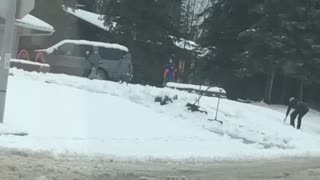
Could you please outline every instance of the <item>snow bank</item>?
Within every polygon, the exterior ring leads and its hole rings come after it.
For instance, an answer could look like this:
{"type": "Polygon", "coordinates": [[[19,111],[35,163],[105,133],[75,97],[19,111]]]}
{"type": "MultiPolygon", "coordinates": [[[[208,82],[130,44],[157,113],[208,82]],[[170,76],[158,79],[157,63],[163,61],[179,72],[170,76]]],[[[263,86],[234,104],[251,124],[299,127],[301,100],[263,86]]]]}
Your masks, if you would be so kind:
{"type": "Polygon", "coordinates": [[[4,124],[2,125],[0,125],[0,136],[8,136],[12,135],[19,136],[26,136],[28,134],[25,130],[21,129],[18,129],[14,127],[9,126],[11,125],[4,124]]]}
{"type": "MultiPolygon", "coordinates": [[[[222,99],[219,110],[218,119],[224,121],[223,125],[207,119],[215,117],[217,98],[205,97],[199,103],[210,114],[193,113],[188,111],[185,106],[187,102],[193,102],[197,99],[197,95],[171,89],[137,85],[125,85],[112,82],[86,79],[64,75],[29,73],[18,70],[11,70],[14,76],[10,76],[7,101],[7,109],[5,117],[5,125],[19,129],[24,129],[29,135],[24,137],[10,136],[0,136],[0,145],[10,148],[17,148],[38,151],[50,151],[56,153],[78,153],[90,155],[107,155],[121,157],[179,159],[210,160],[264,158],[290,156],[320,155],[320,140],[319,131],[311,131],[307,129],[297,130],[282,122],[284,114],[271,109],[222,99]],[[165,106],[161,106],[153,101],[155,97],[164,95],[173,96],[178,94],[179,100],[165,106]]],[[[319,114],[315,114],[314,117],[309,117],[304,120],[309,122],[310,118],[319,119],[319,114]]]]}
{"type": "Polygon", "coordinates": [[[31,60],[16,59],[11,59],[11,62],[25,64],[33,65],[37,66],[48,67],[49,69],[50,65],[48,64],[41,63],[30,61],[31,60]]]}

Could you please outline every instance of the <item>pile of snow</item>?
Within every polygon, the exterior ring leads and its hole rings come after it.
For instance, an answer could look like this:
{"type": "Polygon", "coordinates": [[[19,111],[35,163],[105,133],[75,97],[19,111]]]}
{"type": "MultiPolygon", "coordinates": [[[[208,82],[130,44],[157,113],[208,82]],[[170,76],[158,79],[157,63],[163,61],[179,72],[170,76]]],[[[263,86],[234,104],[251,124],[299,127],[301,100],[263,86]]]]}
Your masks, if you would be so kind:
{"type": "Polygon", "coordinates": [[[50,54],[51,53],[56,49],[62,45],[67,43],[81,45],[86,45],[100,47],[115,49],[118,49],[127,52],[129,51],[127,47],[117,44],[113,44],[101,42],[90,41],[84,40],[72,40],[66,39],[68,40],[63,40],[56,44],[46,49],[40,50],[36,50],[39,51],[44,51],[50,54]]]}
{"type": "Polygon", "coordinates": [[[50,65],[48,64],[41,63],[37,62],[34,62],[29,60],[17,59],[11,59],[11,62],[15,63],[26,64],[37,66],[44,67],[48,67],[49,69],[50,65]]]}
{"type": "MultiPolygon", "coordinates": [[[[5,147],[41,151],[48,151],[56,153],[78,153],[90,155],[107,155],[119,157],[187,159],[201,160],[205,159],[209,160],[263,158],[287,156],[320,155],[320,130],[303,129],[299,131],[283,123],[284,113],[267,108],[222,99],[219,110],[218,119],[224,121],[223,125],[207,119],[215,117],[217,98],[209,97],[203,97],[200,102],[203,109],[208,111],[208,115],[200,113],[193,113],[187,110],[185,106],[188,102],[194,102],[198,97],[197,95],[168,88],[158,88],[149,86],[120,84],[114,82],[91,80],[64,75],[30,73],[18,70],[11,70],[12,75],[9,80],[8,94],[5,118],[5,125],[26,131],[29,135],[24,137],[16,136],[0,136],[0,144],[5,147]],[[155,97],[165,95],[171,97],[178,95],[179,99],[165,106],[161,106],[153,101],[155,97]]],[[[310,118],[319,119],[319,113],[305,118],[304,122],[315,121],[310,118]]]]}
{"type": "Polygon", "coordinates": [[[19,136],[23,136],[27,135],[27,132],[26,131],[22,129],[18,129],[14,127],[9,126],[11,125],[4,124],[0,126],[0,136],[5,136],[12,135],[19,136]]]}

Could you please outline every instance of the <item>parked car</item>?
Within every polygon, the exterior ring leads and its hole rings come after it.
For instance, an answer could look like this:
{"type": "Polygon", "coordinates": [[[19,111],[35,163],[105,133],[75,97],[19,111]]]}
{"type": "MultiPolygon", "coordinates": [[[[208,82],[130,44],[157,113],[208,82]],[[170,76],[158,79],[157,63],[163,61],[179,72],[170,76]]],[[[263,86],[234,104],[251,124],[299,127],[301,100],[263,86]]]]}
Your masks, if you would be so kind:
{"type": "Polygon", "coordinates": [[[121,72],[121,67],[123,63],[129,63],[132,68],[132,60],[131,55],[127,47],[117,44],[111,44],[107,43],[90,41],[82,40],[64,40],[46,49],[36,51],[44,53],[46,63],[50,65],[50,72],[55,73],[60,73],[84,77],[88,77],[88,72],[90,72],[93,63],[89,61],[91,55],[95,54],[95,57],[98,58],[99,63],[96,72],[98,78],[105,80],[114,80],[118,81],[120,79],[121,73],[131,73],[132,76],[132,70],[127,72],[121,72]]]}

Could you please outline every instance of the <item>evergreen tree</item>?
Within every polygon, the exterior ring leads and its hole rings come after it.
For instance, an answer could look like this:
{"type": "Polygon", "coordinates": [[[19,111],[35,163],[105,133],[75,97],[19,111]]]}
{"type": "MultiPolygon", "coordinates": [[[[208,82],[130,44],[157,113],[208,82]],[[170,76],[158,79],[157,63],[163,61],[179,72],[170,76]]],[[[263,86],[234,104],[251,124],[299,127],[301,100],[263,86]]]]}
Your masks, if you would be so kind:
{"type": "MultiPolygon", "coordinates": [[[[245,40],[244,46],[246,47],[246,57],[240,55],[236,56],[243,66],[241,69],[244,74],[248,73],[253,74],[256,72],[262,72],[266,74],[267,78],[266,89],[264,98],[267,103],[271,103],[272,92],[274,79],[277,73],[281,73],[287,76],[298,78],[301,82],[310,79],[310,75],[308,66],[312,65],[316,62],[314,48],[317,43],[318,34],[317,21],[314,17],[317,5],[316,1],[286,0],[276,0],[274,1],[250,1],[249,17],[251,25],[249,29],[239,34],[239,39],[245,40]]],[[[303,86],[301,88],[300,96],[302,99],[302,94],[303,86]]]]}
{"type": "Polygon", "coordinates": [[[174,47],[168,35],[179,36],[178,27],[174,20],[178,17],[177,11],[180,5],[180,0],[135,0],[136,1],[128,0],[106,0],[100,9],[103,9],[106,19],[106,24],[112,25],[116,24],[111,32],[114,38],[113,41],[128,46],[133,55],[135,72],[135,80],[140,82],[158,84],[162,84],[162,71],[169,58],[174,52],[174,47]]]}
{"type": "Polygon", "coordinates": [[[202,25],[203,33],[200,41],[202,46],[207,47],[215,47],[216,49],[210,54],[208,54],[208,57],[204,64],[198,67],[206,67],[200,71],[203,72],[203,77],[207,77],[216,84],[224,86],[230,93],[234,86],[234,82],[228,81],[231,79],[236,77],[235,70],[239,69],[239,62],[234,61],[233,57],[237,54],[242,51],[241,45],[238,39],[238,34],[247,28],[248,24],[247,0],[212,0],[210,4],[212,5],[201,14],[205,19],[202,25]]]}

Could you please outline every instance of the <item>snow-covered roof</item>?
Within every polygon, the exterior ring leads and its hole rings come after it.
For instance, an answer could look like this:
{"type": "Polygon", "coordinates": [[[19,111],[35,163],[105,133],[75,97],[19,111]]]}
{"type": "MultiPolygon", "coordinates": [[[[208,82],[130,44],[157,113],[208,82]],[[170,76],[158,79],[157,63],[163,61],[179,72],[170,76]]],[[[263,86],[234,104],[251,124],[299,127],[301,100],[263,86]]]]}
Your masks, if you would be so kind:
{"type": "Polygon", "coordinates": [[[173,36],[169,36],[172,40],[175,46],[179,48],[187,50],[196,52],[197,53],[199,57],[204,57],[208,55],[212,50],[213,49],[217,49],[214,47],[202,47],[193,41],[184,39],[182,38],[178,38],[173,36]]]}
{"type": "Polygon", "coordinates": [[[169,36],[172,40],[175,46],[176,46],[182,49],[190,50],[194,50],[199,47],[199,45],[192,41],[181,38],[178,38],[173,36],[169,36]]]}
{"type": "Polygon", "coordinates": [[[37,50],[40,51],[44,51],[50,53],[52,53],[54,50],[55,49],[62,45],[66,43],[76,44],[83,45],[88,45],[102,47],[108,48],[117,49],[128,52],[129,51],[127,47],[117,44],[113,44],[109,43],[99,42],[83,40],[64,40],[46,49],[42,50],[37,50]]]}
{"type": "MultiPolygon", "coordinates": [[[[109,31],[110,29],[110,27],[105,25],[104,20],[104,15],[99,14],[95,13],[80,9],[74,9],[67,7],[63,7],[63,10],[68,13],[91,24],[100,28],[106,31],[109,31]]],[[[114,26],[116,25],[114,24],[113,24],[114,26]]]]}
{"type": "Polygon", "coordinates": [[[16,21],[16,25],[23,27],[25,27],[31,29],[43,31],[47,32],[52,33],[55,31],[53,26],[43,21],[36,17],[29,14],[28,14],[21,19],[17,19],[16,21]]]}

